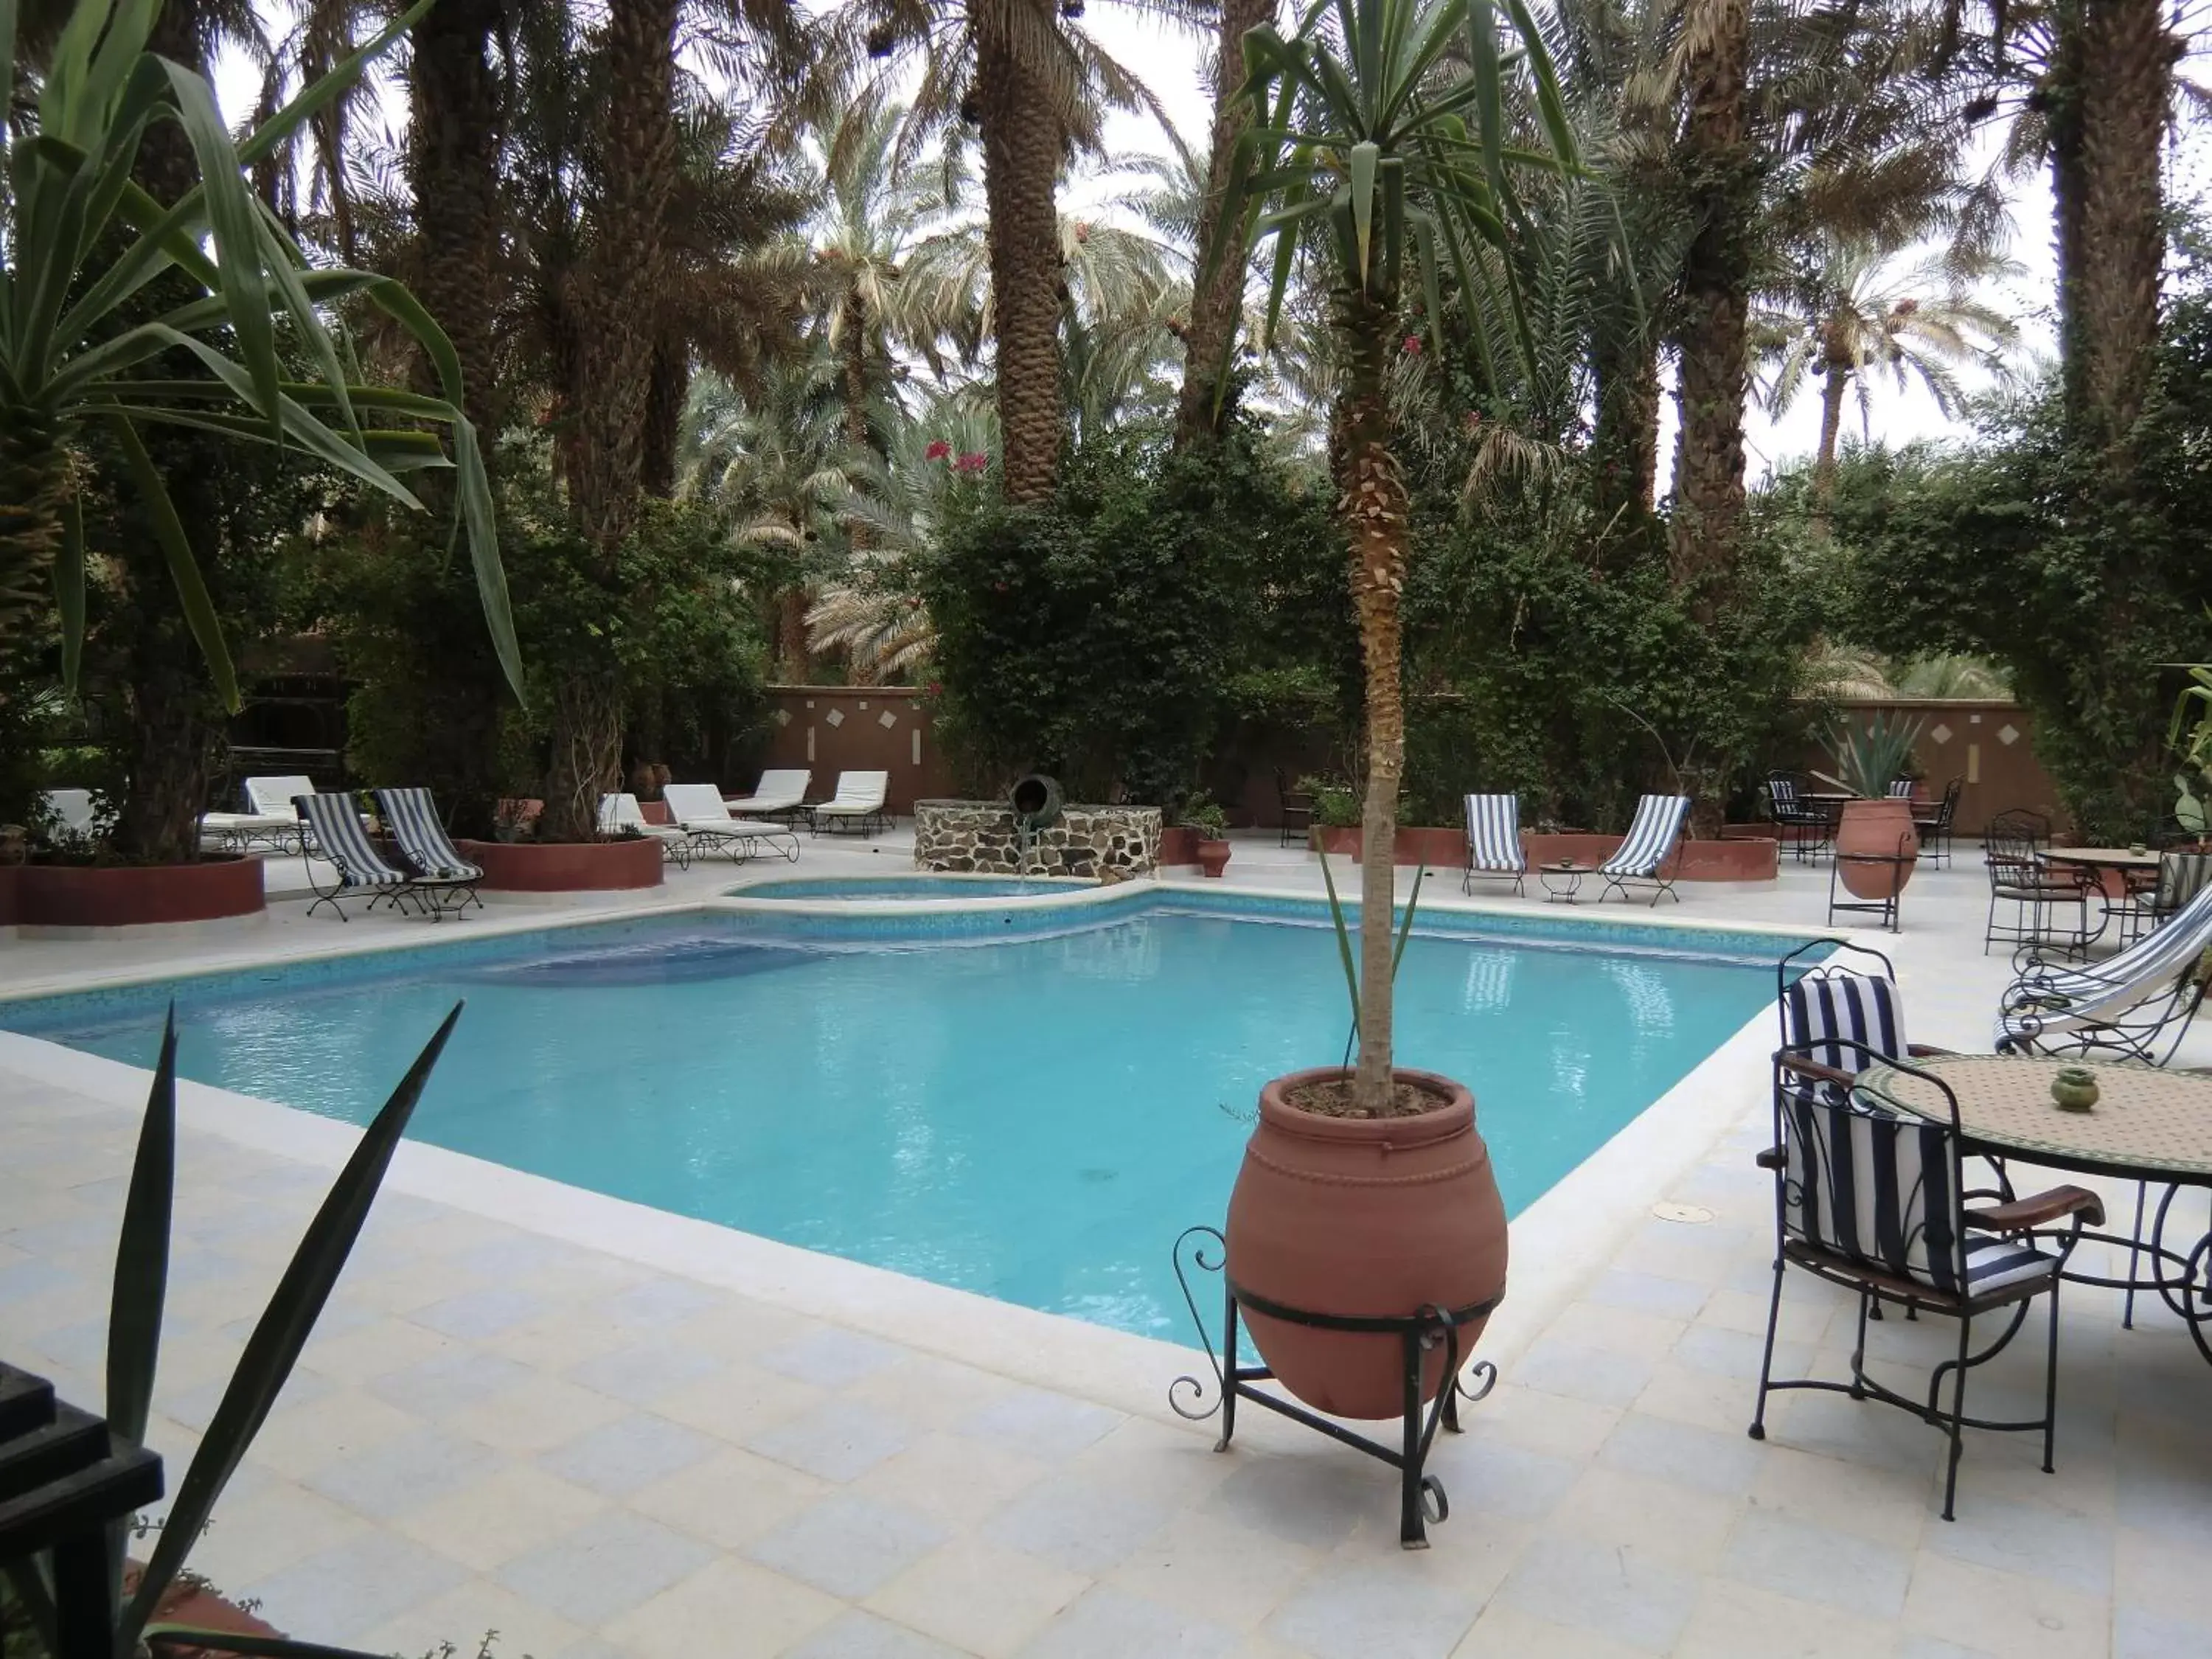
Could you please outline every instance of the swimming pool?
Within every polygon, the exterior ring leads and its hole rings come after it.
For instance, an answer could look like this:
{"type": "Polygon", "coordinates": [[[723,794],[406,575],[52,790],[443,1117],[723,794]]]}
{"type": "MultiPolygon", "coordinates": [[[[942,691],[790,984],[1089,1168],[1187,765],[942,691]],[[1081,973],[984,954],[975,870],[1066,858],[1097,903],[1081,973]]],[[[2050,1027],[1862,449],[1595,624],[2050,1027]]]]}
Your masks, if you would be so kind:
{"type": "MultiPolygon", "coordinates": [[[[1184,1224],[1220,1219],[1260,1084],[1274,1074],[1341,1056],[1348,1019],[1335,943],[1312,904],[1153,891],[1054,926],[1030,908],[977,904],[976,939],[941,918],[896,929],[883,918],[706,909],[0,1005],[0,1024],[143,1066],[153,1061],[164,1003],[176,997],[185,1077],[353,1122],[365,1121],[456,998],[469,1005],[416,1114],[413,1133],[429,1142],[597,1191],[1124,1330],[1171,1335],[1182,1318],[1168,1251],[1184,1224]]],[[[1399,975],[1399,1056],[1470,1083],[1510,1212],[1524,1208],[1744,1024],[1771,997],[1771,960],[1798,940],[1441,914],[1411,940],[1399,975]]]]}

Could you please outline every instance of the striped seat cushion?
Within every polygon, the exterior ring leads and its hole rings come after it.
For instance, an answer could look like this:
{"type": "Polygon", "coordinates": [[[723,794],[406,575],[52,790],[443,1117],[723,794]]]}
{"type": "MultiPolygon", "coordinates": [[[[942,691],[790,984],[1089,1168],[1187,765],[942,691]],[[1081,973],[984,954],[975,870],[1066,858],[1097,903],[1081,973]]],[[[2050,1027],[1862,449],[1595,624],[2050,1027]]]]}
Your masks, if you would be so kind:
{"type": "Polygon", "coordinates": [[[1649,795],[1642,796],[1628,832],[1620,847],[1600,867],[1601,874],[1615,877],[1652,877],[1673,848],[1690,806],[1689,797],[1649,795]]]}
{"type": "Polygon", "coordinates": [[[2024,1281],[2050,1276],[2062,1265],[2058,1258],[2038,1249],[2028,1240],[1979,1235],[1969,1237],[1966,1246],[1966,1269],[1970,1295],[1979,1297],[2024,1281]]]}
{"type": "Polygon", "coordinates": [[[378,788],[377,798],[392,836],[422,878],[430,881],[465,883],[482,879],[483,870],[465,859],[452,843],[438,816],[430,791],[419,787],[378,788]]]}
{"type": "Polygon", "coordinates": [[[1781,1001],[1784,1046],[1809,1050],[1808,1059],[1844,1072],[1856,1074],[1868,1063],[1868,1056],[1857,1048],[1844,1047],[1841,1038],[1887,1059],[1907,1054],[1900,1001],[1895,987],[1887,977],[1829,966],[1811,970],[1785,989],[1781,1001]]]}

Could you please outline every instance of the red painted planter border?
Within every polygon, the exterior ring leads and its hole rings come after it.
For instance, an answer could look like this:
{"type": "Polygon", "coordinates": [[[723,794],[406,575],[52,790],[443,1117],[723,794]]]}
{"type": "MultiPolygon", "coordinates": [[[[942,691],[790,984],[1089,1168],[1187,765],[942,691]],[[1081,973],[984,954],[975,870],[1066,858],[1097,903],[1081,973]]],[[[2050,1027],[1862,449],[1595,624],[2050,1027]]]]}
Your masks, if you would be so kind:
{"type": "Polygon", "coordinates": [[[662,881],[663,852],[658,838],[645,838],[575,843],[486,842],[463,840],[456,844],[459,851],[485,872],[481,889],[489,891],[546,892],[623,890],[658,886],[662,881]]]}
{"type": "MultiPolygon", "coordinates": [[[[1740,882],[1772,880],[1778,876],[1779,844],[1771,837],[1685,842],[1666,867],[1668,875],[1679,880],[1740,882]]],[[[1393,861],[1400,865],[1422,864],[1435,869],[1463,868],[1466,858],[1465,832],[1457,829],[1401,828],[1398,832],[1393,861]]],[[[1545,835],[1524,832],[1522,840],[1529,866],[1568,860],[1599,864],[1620,848],[1623,836],[1575,833],[1545,835]]],[[[1356,828],[1316,827],[1310,832],[1310,844],[1334,856],[1359,857],[1361,834],[1356,828]]]]}
{"type": "Polygon", "coordinates": [[[212,854],[197,863],[139,866],[58,866],[27,865],[9,872],[14,878],[14,921],[24,927],[107,927],[215,920],[258,914],[266,908],[260,860],[231,854],[212,854]]]}
{"type": "Polygon", "coordinates": [[[20,866],[0,866],[0,927],[14,926],[18,919],[18,888],[20,866]]]}

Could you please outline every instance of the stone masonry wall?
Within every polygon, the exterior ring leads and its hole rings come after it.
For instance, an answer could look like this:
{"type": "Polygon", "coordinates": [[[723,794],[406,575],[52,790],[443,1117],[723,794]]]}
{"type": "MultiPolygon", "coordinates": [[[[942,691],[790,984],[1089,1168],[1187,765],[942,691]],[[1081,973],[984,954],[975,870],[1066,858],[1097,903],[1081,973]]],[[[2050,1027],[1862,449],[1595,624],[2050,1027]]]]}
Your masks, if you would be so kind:
{"type": "MultiPolygon", "coordinates": [[[[1160,809],[1139,806],[1067,805],[1057,822],[1037,834],[1030,848],[1028,873],[1097,878],[1109,870],[1135,875],[1151,873],[1156,867],[1163,824],[1160,809]]],[[[915,805],[915,863],[922,871],[1017,874],[1020,854],[1015,821],[1005,805],[982,802],[923,799],[915,805]]]]}

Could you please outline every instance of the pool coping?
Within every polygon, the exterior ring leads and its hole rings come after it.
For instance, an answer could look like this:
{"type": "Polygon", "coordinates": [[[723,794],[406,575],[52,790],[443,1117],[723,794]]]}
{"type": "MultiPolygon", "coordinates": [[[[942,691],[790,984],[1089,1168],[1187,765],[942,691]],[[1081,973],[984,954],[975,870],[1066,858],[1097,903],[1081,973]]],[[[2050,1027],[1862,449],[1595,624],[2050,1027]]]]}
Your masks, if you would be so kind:
{"type": "MultiPolygon", "coordinates": [[[[237,951],[210,951],[203,960],[182,958],[128,965],[75,968],[0,985],[0,1005],[296,963],[325,963],[433,948],[477,939],[696,913],[817,919],[916,919],[957,915],[963,901],[744,900],[742,884],[720,892],[599,904],[558,915],[533,905],[524,915],[475,916],[445,934],[392,934],[290,942],[257,927],[236,940],[237,951]]],[[[1499,919],[1507,937],[1543,927],[1617,927],[1788,939],[1869,934],[1866,929],[1805,928],[1770,922],[1620,911],[1598,912],[1598,907],[1559,906],[1538,909],[1455,895],[1421,900],[1421,913],[1499,919]]],[[[1026,915],[1111,908],[1182,893],[1227,910],[1244,900],[1326,910],[1326,900],[1296,888],[1218,884],[1195,878],[1152,877],[1078,891],[987,902],[1026,915]]],[[[788,875],[763,871],[757,881],[789,880],[788,875]]],[[[1346,900],[1346,914],[1357,914],[1357,898],[1346,900]]]]}
{"type": "MultiPolygon", "coordinates": [[[[610,1196],[412,1139],[401,1143],[386,1188],[897,1341],[1030,1384],[1078,1395],[1158,1420],[1177,1421],[1166,1406],[1168,1383],[1204,1362],[1191,1347],[1032,1309],[610,1196]]],[[[1528,1347],[1676,1182],[1753,1112],[1765,1109],[1772,1010],[1765,1006],[1512,1220],[1508,1292],[1477,1354],[1504,1367],[1528,1347]]],[[[267,1101],[179,1079],[177,1106],[182,1127],[335,1173],[360,1134],[353,1126],[267,1101]]],[[[151,1072],[21,1033],[0,1031],[0,1070],[79,1093],[135,1118],[142,1112],[151,1072]]],[[[1900,963],[1915,954],[1911,940],[1890,936],[1886,947],[1900,963]]]]}

